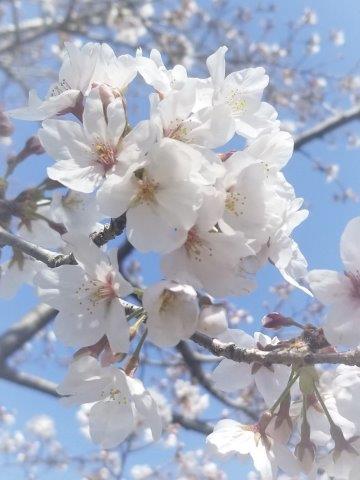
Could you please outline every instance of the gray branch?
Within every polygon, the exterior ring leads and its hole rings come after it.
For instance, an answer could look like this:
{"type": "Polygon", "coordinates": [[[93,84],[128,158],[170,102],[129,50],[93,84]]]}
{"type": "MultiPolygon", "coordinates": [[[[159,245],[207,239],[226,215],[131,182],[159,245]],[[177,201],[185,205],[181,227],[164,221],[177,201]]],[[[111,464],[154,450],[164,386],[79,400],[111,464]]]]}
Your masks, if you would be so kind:
{"type": "MultiPolygon", "coordinates": [[[[55,268],[64,265],[73,265],[78,264],[72,253],[68,254],[61,254],[48,250],[9,232],[0,226],[0,246],[8,245],[16,248],[20,250],[24,253],[44,263],[50,268],[55,268]]],[[[126,217],[123,215],[115,219],[111,219],[110,223],[105,225],[100,229],[90,235],[90,237],[96,245],[100,247],[121,234],[124,230],[126,222],[126,217]]],[[[131,249],[128,249],[126,253],[130,253],[131,249]]]]}
{"type": "Polygon", "coordinates": [[[76,261],[72,253],[68,254],[58,254],[46,249],[31,242],[25,240],[20,237],[9,232],[0,226],[0,246],[8,245],[20,250],[24,253],[42,262],[52,269],[61,265],[70,264],[76,264],[76,261]]]}
{"type": "Polygon", "coordinates": [[[31,310],[17,323],[0,336],[0,363],[4,362],[4,360],[18,350],[35,335],[55,318],[57,311],[45,304],[39,304],[38,306],[31,310]]]}
{"type": "Polygon", "coordinates": [[[299,350],[290,347],[288,348],[265,351],[257,349],[247,349],[236,346],[234,343],[226,343],[203,334],[199,333],[195,333],[190,339],[205,348],[214,355],[218,357],[223,357],[239,363],[246,363],[250,364],[256,362],[265,365],[277,364],[292,365],[299,367],[308,365],[323,364],[340,364],[352,366],[360,366],[360,350],[354,350],[346,352],[313,352],[306,349],[299,350]]]}
{"type": "Polygon", "coordinates": [[[212,383],[203,370],[200,362],[196,358],[193,351],[186,342],[182,341],[176,347],[181,354],[187,367],[189,368],[190,372],[207,391],[220,401],[229,407],[238,409],[245,413],[249,417],[254,420],[258,419],[256,413],[247,407],[242,400],[235,400],[222,395],[222,393],[215,388],[212,383]]]}
{"type": "MultiPolygon", "coordinates": [[[[55,398],[60,398],[60,396],[56,390],[57,385],[53,382],[37,376],[18,371],[12,368],[3,365],[0,369],[0,377],[12,383],[26,387],[29,389],[43,393],[55,398]]],[[[207,422],[196,419],[190,419],[178,413],[172,413],[172,423],[176,423],[180,425],[185,429],[195,431],[199,433],[207,435],[211,433],[213,429],[213,426],[207,422]]]]}
{"type": "Polygon", "coordinates": [[[327,134],[355,120],[360,120],[360,106],[356,106],[344,111],[343,111],[336,115],[334,115],[323,121],[319,123],[313,127],[300,134],[295,138],[294,149],[299,151],[303,146],[312,141],[321,138],[327,134]]]}
{"type": "Polygon", "coordinates": [[[13,383],[47,394],[53,397],[60,398],[60,397],[56,390],[56,384],[50,381],[37,376],[18,371],[10,367],[3,365],[0,369],[0,378],[2,378],[13,383]]]}

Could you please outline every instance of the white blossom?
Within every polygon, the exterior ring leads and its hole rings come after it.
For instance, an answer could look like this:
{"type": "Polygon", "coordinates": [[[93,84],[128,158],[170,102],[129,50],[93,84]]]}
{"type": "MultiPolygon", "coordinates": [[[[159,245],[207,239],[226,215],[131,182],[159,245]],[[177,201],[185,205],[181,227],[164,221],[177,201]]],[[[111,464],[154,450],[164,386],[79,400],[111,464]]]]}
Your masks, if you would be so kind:
{"type": "Polygon", "coordinates": [[[162,281],[147,288],[144,292],[142,300],[144,308],[147,314],[148,339],[153,343],[161,347],[166,347],[175,346],[180,340],[184,340],[190,337],[196,330],[199,314],[199,310],[196,292],[190,285],[180,285],[173,282],[162,281]]]}
{"type": "Polygon", "coordinates": [[[342,235],[340,245],[340,252],[345,271],[345,273],[340,273],[330,270],[312,270],[307,277],[311,288],[316,298],[326,305],[329,305],[329,311],[324,320],[323,328],[328,341],[335,345],[343,345],[353,347],[357,347],[360,343],[360,332],[358,328],[358,320],[360,313],[360,251],[359,247],[360,233],[360,217],[356,217],[348,223],[342,235]]]}
{"type": "Polygon", "coordinates": [[[59,394],[67,396],[62,400],[68,404],[94,403],[89,412],[89,421],[90,435],[93,441],[105,448],[111,448],[123,442],[129,435],[135,431],[140,423],[144,424],[151,429],[153,441],[157,440],[161,434],[162,426],[155,402],[145,388],[140,380],[127,376],[123,371],[112,366],[102,367],[96,359],[90,356],[81,356],[72,362],[66,377],[58,389],[59,394]]]}
{"type": "Polygon", "coordinates": [[[92,345],[106,335],[114,353],[121,352],[127,352],[129,347],[129,330],[123,305],[121,299],[129,295],[133,290],[130,284],[119,273],[115,250],[108,256],[88,240],[78,241],[70,238],[71,246],[79,265],[63,265],[53,270],[45,270],[39,273],[35,280],[40,296],[44,302],[59,310],[54,326],[57,337],[69,345],[80,347],[92,345]]]}

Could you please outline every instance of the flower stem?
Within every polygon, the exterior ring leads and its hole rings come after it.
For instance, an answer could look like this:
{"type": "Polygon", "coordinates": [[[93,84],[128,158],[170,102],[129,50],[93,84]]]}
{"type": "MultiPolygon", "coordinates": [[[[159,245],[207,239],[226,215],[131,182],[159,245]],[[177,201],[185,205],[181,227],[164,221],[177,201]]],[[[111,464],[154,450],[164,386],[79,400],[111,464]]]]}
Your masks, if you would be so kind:
{"type": "Polygon", "coordinates": [[[297,380],[299,377],[299,372],[296,372],[292,371],[290,375],[288,383],[284,390],[276,401],[270,409],[269,411],[273,414],[274,413],[276,409],[286,397],[290,391],[290,390],[293,385],[297,380]]]}

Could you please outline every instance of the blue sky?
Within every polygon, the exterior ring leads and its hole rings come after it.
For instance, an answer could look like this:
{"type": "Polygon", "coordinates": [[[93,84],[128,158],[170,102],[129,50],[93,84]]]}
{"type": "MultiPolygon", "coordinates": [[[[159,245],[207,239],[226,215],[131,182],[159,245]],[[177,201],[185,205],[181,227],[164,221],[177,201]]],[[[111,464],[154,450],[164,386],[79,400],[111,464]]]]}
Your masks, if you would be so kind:
{"type": "MultiPolygon", "coordinates": [[[[334,184],[325,184],[323,176],[313,171],[311,165],[300,153],[296,153],[285,171],[287,178],[294,186],[298,196],[303,197],[310,212],[309,218],[297,229],[294,235],[309,263],[310,268],[326,268],[341,269],[339,256],[339,238],[348,220],[359,214],[359,205],[351,202],[344,204],[332,202],[331,197],[334,190],[334,184]]],[[[278,7],[277,26],[273,34],[273,42],[286,34],[286,24],[289,19],[298,17],[305,6],[312,6],[317,12],[320,19],[316,29],[323,38],[322,52],[313,56],[312,62],[314,67],[323,62],[326,70],[336,75],[343,75],[359,60],[358,47],[360,43],[360,3],[356,0],[340,2],[334,0],[316,1],[285,0],[274,2],[278,7]],[[342,28],[346,36],[346,45],[337,49],[327,44],[328,33],[331,28],[342,28]],[[344,60],[339,60],[335,54],[344,53],[344,60]]],[[[34,414],[46,413],[54,417],[60,439],[68,450],[74,453],[81,451],[88,451],[93,447],[78,432],[73,410],[64,408],[58,402],[43,395],[0,381],[0,402],[9,408],[17,411],[19,428],[34,414]]],[[[338,134],[336,148],[327,148],[322,141],[315,141],[305,149],[328,164],[338,163],[342,166],[340,175],[341,181],[356,191],[360,191],[360,159],[358,150],[348,150],[342,137],[338,134]]],[[[258,277],[259,289],[249,297],[234,300],[238,306],[249,310],[257,321],[263,314],[263,300],[269,300],[273,305],[275,300],[269,293],[269,288],[272,284],[281,282],[281,276],[273,269],[267,266],[258,277]]],[[[32,306],[36,305],[37,301],[29,287],[23,287],[17,297],[9,302],[0,301],[1,315],[0,331],[4,330],[12,323],[17,320],[32,306]]],[[[18,168],[12,188],[14,192],[37,183],[44,177],[45,167],[50,161],[45,156],[31,158],[18,168]]],[[[169,452],[155,446],[154,450],[148,449],[134,457],[135,462],[156,465],[165,460],[169,452]]],[[[36,125],[24,122],[16,122],[16,132],[14,138],[14,151],[18,150],[27,138],[36,131],[36,125]]],[[[159,277],[159,271],[156,255],[141,255],[145,278],[149,283],[159,277]]],[[[36,364],[22,367],[56,381],[60,380],[63,371],[50,363],[44,366],[36,364]]],[[[57,472],[49,471],[42,477],[51,480],[74,480],[79,478],[75,472],[57,472]]],[[[237,479],[249,469],[247,464],[240,467],[235,461],[225,467],[230,479],[237,479]]],[[[185,434],[188,449],[203,447],[203,439],[199,434],[185,434]]],[[[305,295],[298,293],[294,295],[293,306],[298,307],[306,301],[305,295]]],[[[5,472],[8,480],[16,480],[21,478],[18,471],[11,469],[5,472]]],[[[216,401],[213,408],[206,412],[206,416],[212,416],[218,408],[216,401]]],[[[303,44],[300,38],[295,55],[300,55],[303,44]]],[[[243,0],[242,4],[252,6],[255,2],[243,0]]],[[[358,130],[358,124],[354,124],[353,129],[358,130]]],[[[254,40],[257,33],[254,25],[254,40]]]]}

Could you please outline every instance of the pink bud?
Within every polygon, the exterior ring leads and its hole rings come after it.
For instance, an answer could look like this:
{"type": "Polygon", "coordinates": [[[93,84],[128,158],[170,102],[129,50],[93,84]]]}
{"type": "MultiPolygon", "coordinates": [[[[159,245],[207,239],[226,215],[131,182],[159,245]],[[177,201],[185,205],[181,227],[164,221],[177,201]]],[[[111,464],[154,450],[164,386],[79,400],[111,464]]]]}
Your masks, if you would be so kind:
{"type": "Polygon", "coordinates": [[[262,318],[262,323],[265,328],[269,328],[274,329],[276,330],[286,326],[293,326],[297,324],[289,317],[286,317],[281,314],[276,312],[273,312],[266,315],[262,318]]]}
{"type": "Polygon", "coordinates": [[[26,152],[27,156],[32,155],[39,155],[44,153],[45,151],[39,140],[40,139],[36,136],[32,136],[27,140],[25,144],[24,151],[26,152]]]}
{"type": "Polygon", "coordinates": [[[13,132],[14,129],[12,124],[10,123],[9,119],[5,114],[5,113],[0,110],[0,136],[3,137],[10,137],[13,132]]]}

